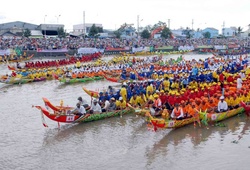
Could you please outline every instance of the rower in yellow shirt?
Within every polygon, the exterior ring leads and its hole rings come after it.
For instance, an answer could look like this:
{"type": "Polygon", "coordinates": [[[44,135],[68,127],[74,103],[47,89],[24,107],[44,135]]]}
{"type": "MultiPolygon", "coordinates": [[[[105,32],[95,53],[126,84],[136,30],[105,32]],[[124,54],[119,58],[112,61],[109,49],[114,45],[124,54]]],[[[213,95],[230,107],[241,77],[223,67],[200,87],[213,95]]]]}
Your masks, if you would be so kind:
{"type": "Polygon", "coordinates": [[[154,98],[151,92],[149,90],[147,97],[148,102],[150,100],[154,101],[154,98]]]}
{"type": "Polygon", "coordinates": [[[154,90],[153,85],[151,83],[147,85],[149,86],[146,87],[146,96],[148,99],[149,91],[151,95],[152,94],[154,90]]]}
{"type": "Polygon", "coordinates": [[[138,101],[138,105],[143,106],[144,106],[147,101],[146,97],[142,91],[138,97],[137,95],[138,101]]]}
{"type": "Polygon", "coordinates": [[[163,82],[164,89],[165,91],[169,91],[170,83],[169,78],[167,76],[163,82]]]}
{"type": "Polygon", "coordinates": [[[133,107],[137,107],[138,105],[138,101],[139,99],[136,93],[130,98],[129,104],[130,103],[133,107]]]}
{"type": "Polygon", "coordinates": [[[122,87],[120,91],[120,95],[123,99],[125,102],[127,99],[127,93],[126,86],[124,85],[122,85],[122,87]]]}
{"type": "Polygon", "coordinates": [[[219,77],[216,71],[217,70],[213,71],[212,76],[214,80],[218,80],[219,77]]]}
{"type": "Polygon", "coordinates": [[[119,100],[116,101],[116,107],[118,110],[125,109],[127,105],[126,101],[122,99],[124,98],[120,97],[119,100]]]}
{"type": "Polygon", "coordinates": [[[79,69],[81,66],[81,64],[79,60],[76,62],[76,67],[79,69]]]}

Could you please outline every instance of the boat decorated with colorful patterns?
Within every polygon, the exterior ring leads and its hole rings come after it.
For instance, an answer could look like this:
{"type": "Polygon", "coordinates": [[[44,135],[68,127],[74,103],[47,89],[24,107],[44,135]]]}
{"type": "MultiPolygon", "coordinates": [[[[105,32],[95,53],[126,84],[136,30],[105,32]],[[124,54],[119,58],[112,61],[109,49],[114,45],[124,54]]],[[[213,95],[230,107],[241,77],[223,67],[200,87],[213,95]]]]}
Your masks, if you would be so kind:
{"type": "Polygon", "coordinates": [[[81,88],[90,96],[94,98],[98,98],[99,97],[99,93],[96,91],[89,90],[84,87],[81,88]]]}
{"type": "Polygon", "coordinates": [[[19,78],[12,77],[10,78],[4,79],[0,79],[1,84],[2,83],[9,84],[23,84],[30,83],[34,81],[33,79],[19,78]]]}
{"type": "Polygon", "coordinates": [[[58,79],[61,83],[70,84],[77,83],[81,83],[93,81],[105,79],[101,76],[93,76],[95,77],[91,77],[77,78],[58,78],[58,79]]]}
{"type": "Polygon", "coordinates": [[[179,119],[174,119],[170,120],[172,119],[156,118],[154,117],[148,112],[144,115],[147,116],[147,122],[150,123],[151,123],[155,130],[158,128],[164,129],[169,128],[179,128],[184,126],[195,122],[195,121],[200,122],[198,121],[200,120],[195,117],[188,118],[177,120],[179,119]]]}
{"type": "Polygon", "coordinates": [[[31,55],[27,57],[19,57],[15,59],[14,58],[12,59],[8,58],[10,57],[5,56],[1,56],[0,63],[0,64],[3,63],[8,63],[6,64],[11,63],[20,62],[27,61],[33,58],[34,54],[31,55]]]}
{"type": "MultiPolygon", "coordinates": [[[[134,80],[130,79],[122,79],[119,77],[109,77],[104,75],[103,77],[107,80],[111,82],[120,83],[122,83],[130,81],[132,82],[134,80]]],[[[136,80],[143,81],[147,79],[139,76],[137,76],[138,79],[136,80]]]]}
{"type": "Polygon", "coordinates": [[[244,107],[241,107],[234,109],[226,111],[227,112],[217,113],[206,113],[206,110],[205,112],[199,111],[199,116],[201,120],[202,123],[206,125],[208,125],[210,123],[215,123],[226,119],[242,113],[245,111],[244,107]]]}
{"type": "Polygon", "coordinates": [[[74,107],[62,106],[62,101],[60,105],[61,106],[56,106],[51,103],[48,99],[44,98],[43,98],[46,108],[45,108],[41,106],[32,106],[34,107],[41,111],[42,117],[43,126],[48,127],[44,119],[44,115],[50,119],[59,123],[77,123],[90,122],[104,119],[112,117],[120,116],[134,112],[134,110],[129,108],[128,109],[112,111],[113,112],[107,112],[99,114],[89,114],[89,113],[81,115],[76,115],[71,112],[74,110],[74,107]]]}

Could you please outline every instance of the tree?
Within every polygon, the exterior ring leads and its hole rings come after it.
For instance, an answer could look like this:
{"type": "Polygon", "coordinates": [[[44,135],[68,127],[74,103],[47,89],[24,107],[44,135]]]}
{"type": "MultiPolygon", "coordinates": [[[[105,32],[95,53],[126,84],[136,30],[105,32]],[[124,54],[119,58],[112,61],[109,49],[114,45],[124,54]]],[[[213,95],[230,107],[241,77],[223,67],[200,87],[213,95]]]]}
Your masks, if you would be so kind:
{"type": "Polygon", "coordinates": [[[118,30],[117,30],[113,32],[115,34],[116,38],[120,38],[121,34],[122,33],[118,30]]]}
{"type": "Polygon", "coordinates": [[[103,33],[103,28],[101,27],[97,27],[98,33],[103,33]]]}
{"type": "Polygon", "coordinates": [[[152,27],[151,31],[157,28],[162,26],[166,26],[166,23],[161,21],[158,21],[158,23],[154,24],[152,27]]]}
{"type": "Polygon", "coordinates": [[[65,38],[66,36],[66,31],[61,27],[57,29],[58,37],[61,38],[65,38]]]}
{"type": "Polygon", "coordinates": [[[188,27],[185,29],[184,29],[182,33],[187,36],[185,37],[187,38],[192,38],[193,36],[193,31],[188,27]]]}
{"type": "Polygon", "coordinates": [[[240,36],[242,32],[243,28],[239,27],[237,29],[237,35],[240,36]]]}
{"type": "Polygon", "coordinates": [[[152,29],[152,25],[148,25],[144,27],[144,30],[148,30],[150,32],[152,29]]]}
{"type": "Polygon", "coordinates": [[[95,25],[94,23],[90,29],[89,34],[90,37],[95,37],[98,33],[98,29],[95,25]]]}
{"type": "Polygon", "coordinates": [[[166,27],[162,30],[161,37],[164,38],[170,38],[172,33],[170,29],[167,27],[166,27]]]}
{"type": "Polygon", "coordinates": [[[204,38],[211,38],[211,33],[207,31],[208,32],[206,32],[203,34],[204,38]]]}
{"type": "Polygon", "coordinates": [[[24,37],[28,37],[31,36],[31,31],[29,29],[25,29],[24,34],[23,32],[24,37]]]}
{"type": "Polygon", "coordinates": [[[151,35],[149,31],[146,29],[144,29],[141,34],[141,37],[146,39],[150,38],[150,34],[151,35]]]}

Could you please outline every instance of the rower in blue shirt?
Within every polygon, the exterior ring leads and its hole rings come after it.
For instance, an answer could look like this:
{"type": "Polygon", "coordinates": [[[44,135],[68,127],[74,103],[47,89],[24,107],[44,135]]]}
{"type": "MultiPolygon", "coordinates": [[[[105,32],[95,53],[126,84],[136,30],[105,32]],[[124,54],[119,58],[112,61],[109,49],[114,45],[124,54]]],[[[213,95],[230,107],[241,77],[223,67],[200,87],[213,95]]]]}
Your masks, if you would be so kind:
{"type": "Polygon", "coordinates": [[[200,73],[199,78],[200,82],[204,82],[205,80],[205,76],[202,71],[201,74],[200,73]]]}
{"type": "Polygon", "coordinates": [[[131,72],[130,75],[130,79],[135,80],[136,80],[136,76],[134,72],[131,72]]]}
{"type": "Polygon", "coordinates": [[[192,76],[196,76],[195,77],[198,75],[198,69],[196,65],[192,70],[192,76]]]}
{"type": "Polygon", "coordinates": [[[121,79],[126,80],[126,73],[124,72],[122,72],[121,77],[121,79]]]}

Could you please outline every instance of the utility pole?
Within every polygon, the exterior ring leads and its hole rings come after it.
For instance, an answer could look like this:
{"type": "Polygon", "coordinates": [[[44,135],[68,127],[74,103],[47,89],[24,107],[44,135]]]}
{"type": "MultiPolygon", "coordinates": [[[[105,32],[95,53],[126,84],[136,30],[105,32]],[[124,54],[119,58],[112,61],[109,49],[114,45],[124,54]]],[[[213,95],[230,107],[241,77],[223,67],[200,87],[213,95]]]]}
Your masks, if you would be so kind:
{"type": "Polygon", "coordinates": [[[168,19],[168,27],[170,30],[170,19],[168,19]]]}
{"type": "Polygon", "coordinates": [[[59,15],[54,17],[58,18],[57,19],[57,25],[59,22],[59,17],[62,15],[59,15]]]}
{"type": "Polygon", "coordinates": [[[137,36],[139,39],[139,15],[137,15],[137,33],[138,31],[137,36]]]}
{"type": "Polygon", "coordinates": [[[86,30],[85,25],[85,11],[83,11],[83,28],[82,32],[83,30],[83,35],[85,39],[86,30]]]}
{"type": "Polygon", "coordinates": [[[223,21],[222,30],[222,35],[225,36],[224,33],[225,35],[225,21],[223,21]]]}
{"type": "Polygon", "coordinates": [[[46,37],[46,28],[45,19],[47,16],[46,14],[44,17],[44,26],[45,26],[44,30],[45,34],[45,39],[46,37]]]}
{"type": "Polygon", "coordinates": [[[194,20],[192,18],[192,31],[193,29],[194,20]]]}

